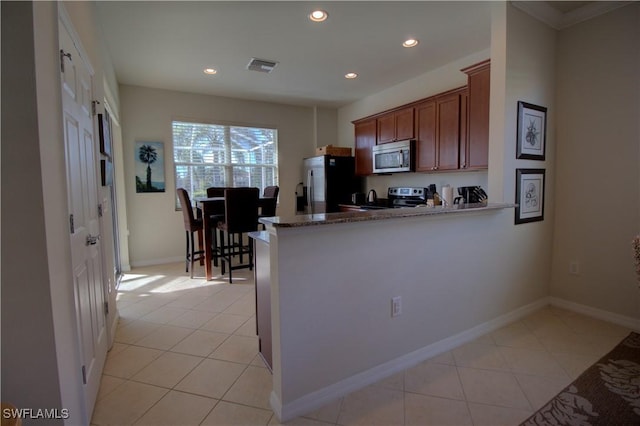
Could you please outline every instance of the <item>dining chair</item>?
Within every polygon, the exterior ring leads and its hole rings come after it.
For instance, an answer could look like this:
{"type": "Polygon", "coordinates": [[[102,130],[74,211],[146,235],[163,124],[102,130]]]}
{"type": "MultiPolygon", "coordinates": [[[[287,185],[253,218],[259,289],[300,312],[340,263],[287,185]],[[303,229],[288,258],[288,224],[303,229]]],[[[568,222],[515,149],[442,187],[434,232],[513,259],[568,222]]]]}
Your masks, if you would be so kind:
{"type": "Polygon", "coordinates": [[[230,188],[225,190],[225,214],[224,221],[218,223],[219,239],[220,245],[218,253],[222,262],[221,265],[221,271],[224,276],[227,266],[229,270],[229,283],[232,283],[232,271],[241,268],[246,268],[253,269],[253,246],[248,238],[246,246],[244,242],[243,234],[257,230],[259,188],[230,188]],[[248,254],[250,263],[233,265],[233,260],[234,256],[239,256],[242,263],[242,254],[248,254]],[[235,241],[234,236],[238,238],[235,241]]]}
{"type": "MultiPolygon", "coordinates": [[[[279,192],[279,186],[268,186],[264,188],[259,215],[259,218],[266,217],[271,217],[276,216],[277,199],[279,192]]],[[[262,224],[263,228],[267,227],[263,224],[262,224]]]]}
{"type": "Polygon", "coordinates": [[[194,261],[205,259],[205,254],[204,250],[195,250],[194,237],[194,232],[202,232],[203,228],[203,220],[194,218],[194,213],[188,193],[184,188],[178,188],[177,192],[183,216],[186,239],[185,273],[190,271],[190,277],[193,278],[194,261]],[[189,270],[189,264],[191,268],[189,270]]]}
{"type": "MultiPolygon", "coordinates": [[[[218,223],[224,221],[224,208],[222,203],[219,208],[212,210],[209,217],[213,234],[212,235],[212,242],[213,262],[214,266],[218,267],[218,257],[217,255],[219,251],[217,235],[216,231],[218,223]]],[[[206,189],[207,197],[211,198],[216,197],[224,197],[225,190],[231,187],[208,187],[206,189]]]]}

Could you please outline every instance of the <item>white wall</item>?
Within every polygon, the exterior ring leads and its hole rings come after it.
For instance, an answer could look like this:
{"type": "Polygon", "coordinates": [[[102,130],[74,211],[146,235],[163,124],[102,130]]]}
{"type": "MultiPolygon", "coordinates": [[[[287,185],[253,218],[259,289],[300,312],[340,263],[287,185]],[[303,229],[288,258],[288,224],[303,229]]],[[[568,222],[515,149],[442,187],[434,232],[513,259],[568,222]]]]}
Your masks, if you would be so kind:
{"type": "MultiPolygon", "coordinates": [[[[272,127],[278,129],[279,160],[279,183],[280,189],[278,214],[293,214],[295,210],[295,186],[301,179],[302,158],[314,155],[316,137],[314,133],[314,108],[292,106],[153,89],[123,85],[120,89],[120,93],[126,197],[128,222],[130,259],[132,266],[180,260],[184,259],[184,233],[182,213],[175,210],[175,179],[172,160],[172,137],[171,122],[175,119],[185,119],[206,122],[272,127]],[[165,150],[165,161],[166,193],[139,194],[135,193],[134,146],[135,141],[163,141],[165,150]]],[[[320,123],[331,123],[331,111],[322,110],[319,116],[320,123]]],[[[319,139],[328,140],[325,134],[319,139]]]]}
{"type": "Polygon", "coordinates": [[[640,4],[635,3],[561,31],[558,41],[557,122],[557,193],[551,295],[570,301],[621,315],[640,318],[640,302],[631,249],[631,238],[640,231],[640,51],[640,4]],[[569,264],[572,260],[579,262],[580,275],[569,275],[569,264]]]}

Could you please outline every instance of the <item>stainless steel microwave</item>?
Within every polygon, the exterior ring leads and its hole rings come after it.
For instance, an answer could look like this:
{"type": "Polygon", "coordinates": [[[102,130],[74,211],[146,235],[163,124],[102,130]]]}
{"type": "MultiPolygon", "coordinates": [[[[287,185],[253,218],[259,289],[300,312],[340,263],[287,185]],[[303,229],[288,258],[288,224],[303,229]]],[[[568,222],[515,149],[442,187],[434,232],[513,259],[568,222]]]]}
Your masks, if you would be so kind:
{"type": "Polygon", "coordinates": [[[373,173],[388,173],[409,172],[415,170],[415,140],[409,139],[395,142],[382,144],[373,146],[372,149],[373,173]]]}

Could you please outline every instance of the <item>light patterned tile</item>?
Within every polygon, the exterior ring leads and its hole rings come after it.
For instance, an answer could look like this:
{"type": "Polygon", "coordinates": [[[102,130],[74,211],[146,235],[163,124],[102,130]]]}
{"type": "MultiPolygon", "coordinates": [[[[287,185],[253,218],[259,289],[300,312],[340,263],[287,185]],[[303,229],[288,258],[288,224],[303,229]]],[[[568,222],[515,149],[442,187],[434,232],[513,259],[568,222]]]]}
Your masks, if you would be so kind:
{"type": "Polygon", "coordinates": [[[398,390],[381,387],[369,386],[368,387],[350,394],[345,397],[341,408],[338,420],[338,424],[346,426],[357,425],[378,426],[391,426],[404,424],[404,393],[398,390]]]}
{"type": "Polygon", "coordinates": [[[269,410],[271,409],[269,400],[272,389],[272,376],[269,371],[263,368],[249,366],[242,374],[223,397],[224,400],[269,410]]]}
{"type": "Polygon", "coordinates": [[[230,336],[229,334],[213,332],[201,330],[196,330],[170,349],[169,351],[205,357],[210,354],[230,336]]]}
{"type": "Polygon", "coordinates": [[[118,342],[128,344],[134,344],[139,340],[147,336],[160,327],[160,324],[137,320],[135,321],[131,321],[123,326],[119,326],[116,332],[115,341],[118,342]]]}
{"type": "Polygon", "coordinates": [[[166,395],[138,420],[135,425],[159,426],[192,425],[199,425],[216,404],[217,400],[200,396],[174,391],[169,391],[166,395]]]}
{"type": "Polygon", "coordinates": [[[102,374],[101,380],[99,389],[97,397],[98,400],[103,398],[113,391],[119,386],[127,381],[124,379],[102,374]]]}
{"type": "Polygon", "coordinates": [[[473,424],[465,401],[459,401],[422,395],[407,393],[405,396],[405,425],[426,426],[461,426],[473,424]]]}
{"type": "Polygon", "coordinates": [[[460,400],[464,400],[464,395],[456,367],[448,365],[425,362],[405,371],[405,391],[410,392],[433,396],[460,400]]]}
{"type": "Polygon", "coordinates": [[[208,356],[212,358],[241,363],[250,364],[258,352],[258,338],[245,336],[231,335],[208,356]]]}
{"type": "Polygon", "coordinates": [[[532,414],[532,410],[527,410],[486,405],[473,403],[468,403],[474,426],[511,426],[518,425],[532,414]]]}
{"type": "Polygon", "coordinates": [[[212,331],[230,334],[232,334],[246,322],[250,318],[246,316],[231,314],[225,314],[221,313],[216,316],[200,328],[203,330],[212,331]]]}
{"type": "Polygon", "coordinates": [[[310,419],[326,422],[331,424],[335,424],[337,422],[340,411],[342,404],[344,398],[340,398],[336,400],[329,403],[318,409],[304,415],[303,417],[310,419]]]}
{"type": "Polygon", "coordinates": [[[219,399],[224,395],[240,376],[246,367],[243,365],[229,362],[210,359],[205,359],[182,380],[175,386],[175,390],[183,391],[213,398],[219,399]]]}
{"type": "Polygon", "coordinates": [[[112,357],[108,357],[103,372],[105,374],[122,378],[129,378],[148,365],[157,358],[162,355],[162,351],[154,349],[135,346],[131,346],[112,357]]]}
{"type": "Polygon", "coordinates": [[[213,318],[216,314],[211,312],[203,311],[191,310],[187,310],[184,313],[168,321],[166,325],[171,325],[180,327],[193,328],[197,329],[204,325],[213,318]]]}
{"type": "Polygon", "coordinates": [[[562,367],[551,354],[546,351],[516,348],[502,347],[501,352],[509,367],[514,373],[521,373],[528,374],[551,377],[567,377],[567,375],[562,367]]]}
{"type": "Polygon", "coordinates": [[[158,349],[163,350],[168,350],[193,332],[193,329],[164,325],[163,325],[145,337],[136,342],[136,345],[158,349]]]}
{"type": "Polygon", "coordinates": [[[455,361],[453,355],[451,351],[448,351],[441,354],[431,358],[427,360],[427,362],[434,363],[450,365],[455,365],[455,361]]]}
{"type": "Polygon", "coordinates": [[[458,367],[458,370],[465,395],[468,402],[475,402],[483,404],[494,405],[519,409],[530,410],[531,406],[515,378],[511,373],[496,371],[474,369],[458,367]]]}
{"type": "Polygon", "coordinates": [[[153,386],[135,382],[128,381],[119,386],[117,392],[112,392],[97,402],[92,417],[92,423],[99,425],[131,425],[166,394],[169,390],[153,386]]]}
{"type": "Polygon", "coordinates": [[[216,406],[204,420],[201,424],[203,426],[218,426],[249,425],[256,426],[268,424],[273,414],[271,410],[267,410],[258,408],[241,405],[224,401],[220,401],[216,406]]]}
{"type": "Polygon", "coordinates": [[[172,388],[199,364],[204,358],[169,352],[165,352],[159,357],[132,377],[131,380],[137,381],[162,387],[168,388],[172,388]]]}
{"type": "Polygon", "coordinates": [[[565,378],[533,376],[532,375],[516,374],[516,378],[521,388],[530,402],[534,411],[540,408],[556,395],[570,383],[573,380],[567,376],[565,378]]]}
{"type": "Polygon", "coordinates": [[[523,322],[518,321],[502,328],[490,334],[498,346],[505,346],[510,347],[543,350],[545,349],[537,338],[528,328],[523,322]]]}
{"type": "Polygon", "coordinates": [[[478,343],[469,343],[453,350],[452,352],[457,366],[485,369],[503,370],[507,370],[508,366],[505,361],[500,351],[500,348],[494,345],[490,345],[478,343]]]}

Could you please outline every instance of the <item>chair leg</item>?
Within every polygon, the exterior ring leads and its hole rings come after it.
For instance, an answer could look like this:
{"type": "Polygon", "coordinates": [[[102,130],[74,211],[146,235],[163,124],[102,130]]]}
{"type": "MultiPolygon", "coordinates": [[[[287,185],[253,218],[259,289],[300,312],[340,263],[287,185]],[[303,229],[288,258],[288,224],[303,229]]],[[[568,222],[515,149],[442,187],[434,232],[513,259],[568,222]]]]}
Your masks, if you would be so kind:
{"type": "Polygon", "coordinates": [[[191,269],[190,274],[190,278],[193,278],[194,264],[194,257],[195,259],[194,250],[194,234],[192,231],[190,240],[191,244],[190,261],[191,269]]]}
{"type": "Polygon", "coordinates": [[[217,239],[218,241],[216,230],[215,228],[209,231],[212,232],[213,245],[212,249],[214,266],[218,268],[218,246],[217,239]]]}
{"type": "Polygon", "coordinates": [[[225,241],[224,234],[222,230],[219,230],[220,250],[221,273],[223,275],[225,274],[226,268],[226,263],[225,252],[226,246],[225,241]]]}
{"type": "Polygon", "coordinates": [[[185,231],[186,239],[186,245],[185,264],[185,272],[189,272],[189,232],[187,231],[185,231]]]}

